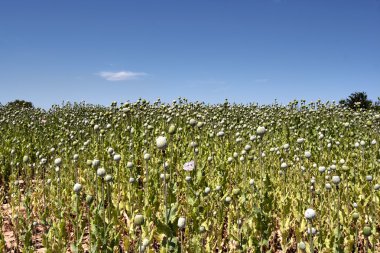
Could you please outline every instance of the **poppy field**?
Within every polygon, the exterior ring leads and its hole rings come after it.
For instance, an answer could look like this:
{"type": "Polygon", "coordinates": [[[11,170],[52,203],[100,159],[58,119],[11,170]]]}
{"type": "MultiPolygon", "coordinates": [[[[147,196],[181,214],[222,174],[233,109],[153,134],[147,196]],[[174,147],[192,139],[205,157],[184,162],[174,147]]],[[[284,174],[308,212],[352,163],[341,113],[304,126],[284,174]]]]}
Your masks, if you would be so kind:
{"type": "Polygon", "coordinates": [[[233,104],[228,102],[213,105],[179,99],[170,103],[142,101],[113,104],[107,107],[82,104],[67,104],[49,109],[0,107],[0,199],[2,204],[0,212],[0,252],[276,252],[380,252],[380,113],[373,110],[349,109],[332,102],[317,102],[294,101],[286,105],[233,104]]]}

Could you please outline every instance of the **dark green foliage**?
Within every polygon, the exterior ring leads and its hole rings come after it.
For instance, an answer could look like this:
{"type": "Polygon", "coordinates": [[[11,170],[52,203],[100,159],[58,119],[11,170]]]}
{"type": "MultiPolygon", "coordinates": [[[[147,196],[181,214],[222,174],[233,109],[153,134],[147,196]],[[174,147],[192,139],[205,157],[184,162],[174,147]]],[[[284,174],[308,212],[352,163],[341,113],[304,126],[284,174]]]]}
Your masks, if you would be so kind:
{"type": "Polygon", "coordinates": [[[366,92],[353,92],[347,99],[343,100],[340,100],[339,103],[353,109],[358,109],[360,108],[367,109],[371,108],[372,104],[372,101],[368,99],[366,92]]]}
{"type": "Polygon", "coordinates": [[[33,106],[32,102],[27,101],[23,100],[16,99],[16,100],[9,102],[4,106],[9,107],[22,109],[21,108],[31,109],[35,107],[33,106]]]}

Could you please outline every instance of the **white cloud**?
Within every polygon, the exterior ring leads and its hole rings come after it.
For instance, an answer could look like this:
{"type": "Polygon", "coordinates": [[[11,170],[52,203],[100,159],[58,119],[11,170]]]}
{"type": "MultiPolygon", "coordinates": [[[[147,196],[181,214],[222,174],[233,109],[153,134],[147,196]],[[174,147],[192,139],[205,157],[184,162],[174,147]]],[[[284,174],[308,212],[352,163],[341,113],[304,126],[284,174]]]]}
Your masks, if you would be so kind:
{"type": "Polygon", "coordinates": [[[140,72],[124,71],[114,72],[104,71],[97,74],[106,80],[111,81],[119,81],[136,79],[138,78],[146,75],[146,73],[140,72]]]}

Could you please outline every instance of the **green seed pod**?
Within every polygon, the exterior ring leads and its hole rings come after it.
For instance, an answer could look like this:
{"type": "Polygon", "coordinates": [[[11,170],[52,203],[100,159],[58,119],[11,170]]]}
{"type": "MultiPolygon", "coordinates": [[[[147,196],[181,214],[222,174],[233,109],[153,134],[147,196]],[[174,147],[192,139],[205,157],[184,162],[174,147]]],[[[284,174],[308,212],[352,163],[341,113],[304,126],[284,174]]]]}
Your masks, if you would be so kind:
{"type": "Polygon", "coordinates": [[[352,217],[354,220],[358,220],[360,215],[358,214],[360,213],[355,212],[352,214],[352,217]]]}
{"type": "Polygon", "coordinates": [[[86,203],[89,205],[91,205],[93,201],[93,199],[94,199],[92,195],[87,195],[86,198],[86,203]]]}
{"type": "Polygon", "coordinates": [[[144,224],[144,216],[140,214],[137,214],[134,219],[134,224],[137,226],[142,226],[140,225],[144,224]]]}
{"type": "Polygon", "coordinates": [[[363,233],[365,237],[367,237],[371,236],[372,232],[371,231],[371,227],[367,226],[366,225],[363,229],[363,233]]]}
{"type": "Polygon", "coordinates": [[[29,155],[28,157],[27,155],[23,157],[23,162],[26,163],[29,161],[29,155]]]}
{"type": "Polygon", "coordinates": [[[304,242],[300,242],[299,244],[298,242],[298,248],[301,250],[305,250],[306,248],[306,244],[304,242]]]}
{"type": "Polygon", "coordinates": [[[238,195],[240,193],[240,189],[239,188],[235,188],[235,190],[234,188],[232,192],[233,194],[234,195],[238,195]]]}
{"type": "Polygon", "coordinates": [[[174,134],[176,131],[176,126],[173,124],[171,124],[168,131],[169,134],[174,134]]]}

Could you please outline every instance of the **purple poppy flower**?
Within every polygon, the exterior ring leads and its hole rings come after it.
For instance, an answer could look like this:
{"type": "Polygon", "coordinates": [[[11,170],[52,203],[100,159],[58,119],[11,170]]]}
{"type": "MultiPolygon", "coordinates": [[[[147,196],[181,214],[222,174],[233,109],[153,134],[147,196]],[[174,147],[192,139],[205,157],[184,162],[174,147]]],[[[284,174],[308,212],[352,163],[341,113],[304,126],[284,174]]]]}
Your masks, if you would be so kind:
{"type": "Polygon", "coordinates": [[[183,169],[186,171],[190,171],[194,170],[195,166],[195,165],[194,161],[189,161],[191,162],[186,162],[184,165],[183,169]]]}

